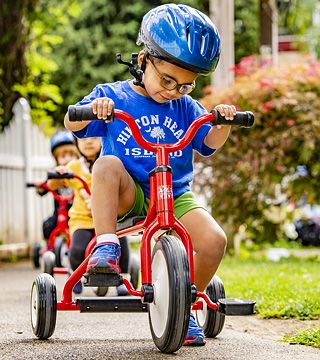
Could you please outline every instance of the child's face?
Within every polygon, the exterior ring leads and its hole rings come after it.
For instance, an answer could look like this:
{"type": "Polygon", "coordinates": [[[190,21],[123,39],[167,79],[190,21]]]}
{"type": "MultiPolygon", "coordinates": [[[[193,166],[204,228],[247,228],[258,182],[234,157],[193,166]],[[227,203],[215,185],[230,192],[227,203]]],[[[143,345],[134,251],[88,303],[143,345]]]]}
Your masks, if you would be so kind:
{"type": "Polygon", "coordinates": [[[86,158],[93,161],[100,152],[101,148],[101,142],[99,137],[89,137],[91,138],[87,138],[77,139],[80,152],[85,155],[86,158]]]}
{"type": "Polygon", "coordinates": [[[71,161],[79,158],[79,155],[77,149],[75,145],[67,144],[69,145],[63,145],[56,148],[54,154],[56,159],[57,165],[65,166],[66,165],[71,161]]]}
{"type": "Polygon", "coordinates": [[[179,99],[184,95],[179,92],[179,86],[171,90],[169,90],[162,85],[163,79],[168,80],[172,83],[173,79],[178,85],[187,84],[189,85],[194,83],[197,76],[196,74],[165,61],[153,58],[152,59],[152,63],[150,57],[148,57],[144,74],[143,80],[145,87],[146,93],[154,100],[159,103],[165,103],[166,101],[179,99]]]}

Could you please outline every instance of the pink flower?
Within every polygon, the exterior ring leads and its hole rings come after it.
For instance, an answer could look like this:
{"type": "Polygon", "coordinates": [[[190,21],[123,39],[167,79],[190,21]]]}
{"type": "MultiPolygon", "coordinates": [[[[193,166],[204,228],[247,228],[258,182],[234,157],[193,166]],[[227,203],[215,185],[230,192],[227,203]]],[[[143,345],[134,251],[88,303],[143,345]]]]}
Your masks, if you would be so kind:
{"type": "Polygon", "coordinates": [[[259,82],[260,86],[263,87],[272,87],[272,84],[270,80],[268,79],[261,79],[259,82]]]}
{"type": "Polygon", "coordinates": [[[273,108],[273,101],[268,101],[264,103],[262,107],[262,111],[263,113],[267,113],[269,110],[273,108]]]}
{"type": "Polygon", "coordinates": [[[288,120],[287,121],[287,125],[290,127],[294,126],[296,122],[294,121],[296,120],[290,119],[288,120]]]}

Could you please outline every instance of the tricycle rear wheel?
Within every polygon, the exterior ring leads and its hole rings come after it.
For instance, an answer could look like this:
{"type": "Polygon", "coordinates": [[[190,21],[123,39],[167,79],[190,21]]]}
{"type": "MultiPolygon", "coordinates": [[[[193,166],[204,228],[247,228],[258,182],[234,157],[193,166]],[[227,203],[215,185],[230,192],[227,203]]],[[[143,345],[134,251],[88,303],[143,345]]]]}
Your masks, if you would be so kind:
{"type": "Polygon", "coordinates": [[[49,275],[53,276],[53,272],[55,265],[56,261],[55,254],[51,251],[49,250],[45,252],[42,257],[44,273],[51,274],[49,275]]]}
{"type": "Polygon", "coordinates": [[[35,243],[33,247],[32,256],[32,261],[35,268],[39,268],[40,266],[40,257],[41,247],[39,243],[35,243]]]}
{"type": "Polygon", "coordinates": [[[130,278],[132,286],[136,289],[138,289],[139,282],[140,266],[140,260],[137,254],[135,253],[131,253],[130,256],[129,264],[129,268],[130,278]]]}
{"type": "MultiPolygon", "coordinates": [[[[203,303],[203,309],[195,311],[196,315],[196,319],[199,326],[203,328],[205,336],[209,338],[213,338],[217,336],[222,330],[224,325],[225,319],[225,315],[208,307],[205,301],[201,299],[203,303]]],[[[225,294],[224,287],[221,279],[215,274],[206,289],[206,293],[212,301],[216,303],[220,299],[225,299],[225,294]]]]}
{"type": "Polygon", "coordinates": [[[40,339],[47,339],[53,334],[55,327],[56,322],[57,304],[56,287],[55,282],[52,276],[48,274],[44,273],[37,276],[37,277],[33,283],[31,293],[31,300],[30,304],[31,310],[31,323],[34,334],[40,339]]]}
{"type": "Polygon", "coordinates": [[[69,267],[69,263],[68,250],[66,239],[62,236],[58,236],[55,240],[54,249],[56,266],[59,267],[69,267]]]}

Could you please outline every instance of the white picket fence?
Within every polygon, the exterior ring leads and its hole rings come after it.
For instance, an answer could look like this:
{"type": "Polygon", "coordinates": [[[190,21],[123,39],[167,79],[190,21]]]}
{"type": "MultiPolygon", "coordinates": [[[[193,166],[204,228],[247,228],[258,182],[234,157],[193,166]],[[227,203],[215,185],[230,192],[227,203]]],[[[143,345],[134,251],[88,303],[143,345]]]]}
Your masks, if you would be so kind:
{"type": "Polygon", "coordinates": [[[15,104],[13,109],[14,117],[10,124],[0,136],[0,243],[5,244],[10,244],[25,243],[29,244],[42,239],[42,223],[44,219],[53,213],[53,201],[50,193],[43,197],[37,195],[34,188],[26,188],[26,182],[45,179],[46,171],[54,165],[49,146],[49,139],[42,133],[38,127],[32,124],[30,114],[30,108],[28,103],[24,98],[20,98],[15,104]]]}

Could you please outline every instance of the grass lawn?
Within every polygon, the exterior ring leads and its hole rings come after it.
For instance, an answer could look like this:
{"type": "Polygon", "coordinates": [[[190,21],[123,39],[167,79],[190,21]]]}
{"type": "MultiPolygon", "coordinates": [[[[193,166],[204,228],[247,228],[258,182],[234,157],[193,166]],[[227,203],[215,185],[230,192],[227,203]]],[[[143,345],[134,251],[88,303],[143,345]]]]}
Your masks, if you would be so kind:
{"type": "Polygon", "coordinates": [[[291,344],[298,344],[316,347],[320,349],[320,328],[314,327],[308,329],[298,333],[298,334],[290,336],[285,336],[283,340],[285,342],[287,342],[291,344]]]}
{"type": "Polygon", "coordinates": [[[225,257],[219,268],[218,273],[224,284],[226,293],[226,297],[241,297],[256,300],[256,311],[265,318],[294,318],[303,320],[320,318],[320,262],[312,260],[290,258],[277,262],[273,262],[265,260],[240,260],[228,257],[225,257]]]}

